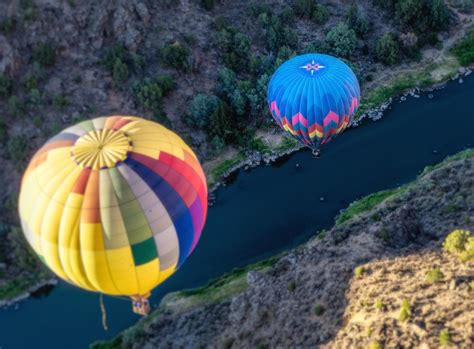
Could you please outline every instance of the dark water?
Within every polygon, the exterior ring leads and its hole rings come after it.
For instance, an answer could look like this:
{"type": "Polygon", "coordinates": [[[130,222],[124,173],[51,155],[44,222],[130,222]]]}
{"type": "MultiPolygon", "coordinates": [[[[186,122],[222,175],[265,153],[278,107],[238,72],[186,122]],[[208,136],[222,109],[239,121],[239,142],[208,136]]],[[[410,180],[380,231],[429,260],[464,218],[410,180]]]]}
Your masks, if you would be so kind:
{"type": "MultiPolygon", "coordinates": [[[[338,212],[354,200],[372,192],[397,186],[413,179],[427,165],[439,162],[448,155],[474,145],[474,113],[471,106],[474,101],[474,79],[467,79],[463,86],[453,82],[445,89],[435,93],[435,99],[428,99],[425,94],[419,100],[413,98],[402,104],[395,104],[382,120],[347,132],[324,149],[321,159],[315,161],[307,150],[291,155],[286,162],[277,166],[261,167],[248,173],[242,172],[231,185],[218,191],[216,205],[211,208],[202,238],[195,252],[178,272],[155,291],[153,303],[157,303],[163,295],[171,291],[198,286],[232,269],[271,255],[305,241],[318,230],[330,227],[338,212]],[[326,200],[320,203],[320,197],[326,200]]],[[[132,314],[129,303],[119,299],[106,298],[109,327],[108,333],[102,330],[98,295],[82,291],[62,282],[47,295],[20,303],[19,309],[11,308],[0,311],[0,349],[21,348],[85,348],[94,340],[112,337],[119,331],[133,324],[139,318],[132,314]]]]}

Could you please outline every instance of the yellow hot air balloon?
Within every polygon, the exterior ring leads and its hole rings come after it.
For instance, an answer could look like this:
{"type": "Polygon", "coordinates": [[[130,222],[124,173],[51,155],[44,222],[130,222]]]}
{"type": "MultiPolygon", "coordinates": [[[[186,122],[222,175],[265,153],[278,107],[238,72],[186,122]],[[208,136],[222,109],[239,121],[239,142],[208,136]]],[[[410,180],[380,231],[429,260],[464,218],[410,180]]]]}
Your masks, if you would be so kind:
{"type": "Polygon", "coordinates": [[[149,311],[148,297],[152,289],[162,282],[178,269],[195,248],[203,228],[207,212],[207,187],[204,173],[196,156],[180,137],[159,124],[141,118],[129,116],[111,116],[85,121],[66,129],[51,139],[34,155],[22,179],[19,203],[19,212],[24,233],[28,242],[44,263],[59,277],[84,289],[112,295],[125,295],[132,298],[134,311],[144,314],[149,311]]]}

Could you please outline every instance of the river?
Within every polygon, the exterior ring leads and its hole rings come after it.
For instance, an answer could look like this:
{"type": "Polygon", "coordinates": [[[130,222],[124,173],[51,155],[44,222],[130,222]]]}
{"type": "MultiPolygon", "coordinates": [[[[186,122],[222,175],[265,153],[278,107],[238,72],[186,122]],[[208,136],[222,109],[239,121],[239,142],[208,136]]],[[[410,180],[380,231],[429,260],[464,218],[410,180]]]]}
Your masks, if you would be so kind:
{"type": "MultiPolygon", "coordinates": [[[[423,93],[419,99],[411,98],[401,104],[395,101],[382,120],[375,122],[365,121],[363,127],[349,130],[324,148],[320,159],[313,159],[309,151],[300,151],[271,166],[262,166],[249,172],[242,171],[230,184],[217,190],[217,202],[210,209],[206,225],[197,248],[182,268],[155,291],[151,302],[155,306],[167,292],[199,286],[233,268],[251,263],[292,247],[305,241],[319,230],[330,227],[339,211],[358,198],[377,191],[398,186],[414,179],[425,166],[439,162],[448,155],[456,153],[474,144],[474,113],[470,103],[474,101],[474,79],[470,78],[462,84],[453,81],[444,89],[433,93],[436,98],[430,99],[423,93]]],[[[0,349],[25,348],[86,348],[93,341],[112,337],[138,320],[137,316],[132,313],[130,303],[121,299],[105,298],[109,328],[106,333],[102,327],[98,295],[80,290],[61,281],[50,293],[21,302],[17,305],[0,311],[0,349]]]]}

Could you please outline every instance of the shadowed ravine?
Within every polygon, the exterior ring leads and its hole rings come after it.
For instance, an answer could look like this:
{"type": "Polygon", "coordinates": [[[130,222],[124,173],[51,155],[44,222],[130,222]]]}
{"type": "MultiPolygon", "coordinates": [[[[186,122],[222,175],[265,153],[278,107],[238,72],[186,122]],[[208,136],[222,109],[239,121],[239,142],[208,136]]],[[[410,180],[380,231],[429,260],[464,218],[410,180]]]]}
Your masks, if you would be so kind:
{"type": "MultiPolygon", "coordinates": [[[[154,292],[153,304],[157,303],[163,295],[171,291],[199,286],[235,267],[242,266],[296,245],[306,240],[318,230],[331,226],[338,212],[359,197],[377,191],[398,186],[411,180],[426,166],[440,161],[447,156],[474,144],[474,117],[471,106],[474,89],[474,79],[466,79],[465,84],[451,83],[446,89],[436,92],[433,100],[424,95],[419,99],[411,99],[400,105],[396,102],[382,120],[347,132],[323,149],[323,156],[315,161],[307,150],[292,155],[284,164],[259,168],[248,173],[240,173],[232,184],[218,190],[216,204],[211,208],[201,240],[194,253],[180,270],[154,292]]],[[[29,347],[63,348],[67,342],[67,348],[83,348],[95,340],[111,337],[138,320],[131,312],[129,302],[107,297],[106,302],[109,330],[106,334],[102,329],[98,296],[61,283],[48,296],[23,302],[16,311],[14,307],[0,311],[0,345],[2,349],[29,347]],[[21,328],[29,329],[19,336],[17,330],[21,328]]]]}

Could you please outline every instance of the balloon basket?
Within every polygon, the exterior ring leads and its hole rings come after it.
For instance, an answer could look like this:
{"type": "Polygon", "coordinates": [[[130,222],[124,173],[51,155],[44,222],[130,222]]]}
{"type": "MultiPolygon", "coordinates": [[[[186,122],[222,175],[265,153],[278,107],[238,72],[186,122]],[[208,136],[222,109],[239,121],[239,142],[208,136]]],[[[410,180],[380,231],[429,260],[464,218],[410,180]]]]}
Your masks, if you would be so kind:
{"type": "Polygon", "coordinates": [[[148,315],[150,311],[150,304],[148,298],[151,294],[149,293],[145,295],[132,296],[131,298],[132,302],[132,309],[134,313],[144,316],[148,315]]]}
{"type": "Polygon", "coordinates": [[[321,153],[320,150],[321,149],[312,149],[311,151],[314,158],[319,158],[321,153]]]}

